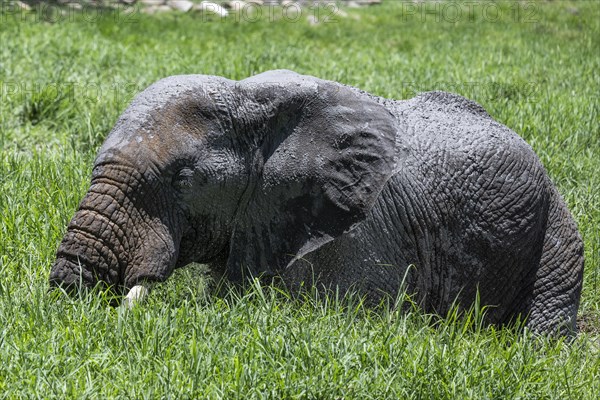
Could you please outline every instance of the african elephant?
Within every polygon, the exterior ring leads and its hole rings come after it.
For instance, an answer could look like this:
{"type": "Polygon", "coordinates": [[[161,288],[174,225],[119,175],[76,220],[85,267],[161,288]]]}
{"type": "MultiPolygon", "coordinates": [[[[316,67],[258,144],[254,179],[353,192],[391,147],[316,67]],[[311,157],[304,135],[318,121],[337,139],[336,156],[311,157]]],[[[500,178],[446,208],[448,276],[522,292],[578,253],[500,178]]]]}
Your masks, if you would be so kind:
{"type": "Polygon", "coordinates": [[[500,325],[526,315],[526,326],[536,332],[569,334],[575,331],[583,271],[583,244],[573,219],[533,150],[516,133],[492,119],[481,106],[460,96],[442,92],[428,92],[406,101],[386,100],[345,85],[287,71],[272,71],[239,81],[204,75],[173,76],[155,83],[138,95],[117,122],[96,157],[89,189],[67,229],[50,274],[50,284],[70,287],[93,286],[99,282],[126,289],[152,281],[163,281],[177,268],[192,262],[205,263],[237,283],[251,276],[279,277],[294,293],[303,283],[340,291],[356,290],[374,303],[405,288],[425,310],[444,315],[455,301],[466,308],[479,296],[481,305],[489,305],[488,322],[500,325]]]}

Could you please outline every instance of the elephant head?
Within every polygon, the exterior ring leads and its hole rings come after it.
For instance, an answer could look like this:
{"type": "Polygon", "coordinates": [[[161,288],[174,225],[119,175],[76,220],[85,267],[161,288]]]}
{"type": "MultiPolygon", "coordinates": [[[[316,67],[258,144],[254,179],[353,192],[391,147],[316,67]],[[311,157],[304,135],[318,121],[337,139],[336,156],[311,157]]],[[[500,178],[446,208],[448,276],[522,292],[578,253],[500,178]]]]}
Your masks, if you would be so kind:
{"type": "Polygon", "coordinates": [[[276,274],[303,256],[351,229],[363,220],[395,168],[395,152],[398,121],[389,111],[366,94],[339,84],[285,71],[273,71],[237,82],[218,77],[195,75],[170,77],[157,82],[137,96],[118,121],[101,148],[94,164],[90,187],[68,227],[50,274],[50,284],[64,286],[93,286],[102,281],[112,287],[130,288],[144,281],[163,281],[178,267],[193,262],[207,263],[222,269],[232,280],[241,281],[245,275],[276,274]]]}

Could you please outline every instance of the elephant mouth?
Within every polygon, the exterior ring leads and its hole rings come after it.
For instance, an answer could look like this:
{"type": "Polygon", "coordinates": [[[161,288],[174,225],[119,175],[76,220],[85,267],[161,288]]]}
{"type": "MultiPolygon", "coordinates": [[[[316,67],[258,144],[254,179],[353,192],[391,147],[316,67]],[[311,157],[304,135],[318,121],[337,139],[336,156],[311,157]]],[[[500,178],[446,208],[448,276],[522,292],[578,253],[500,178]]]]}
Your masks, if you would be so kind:
{"type": "MultiPolygon", "coordinates": [[[[135,284],[127,292],[125,287],[119,287],[111,286],[106,281],[94,276],[92,271],[84,266],[87,264],[79,256],[75,256],[68,254],[61,254],[55,262],[50,273],[49,282],[51,288],[60,288],[70,294],[76,293],[80,289],[90,289],[99,284],[118,292],[120,296],[125,295],[121,303],[122,307],[131,308],[136,304],[143,302],[148,295],[154,282],[158,280],[156,276],[150,277],[138,277],[135,284]]],[[[119,299],[110,303],[116,307],[119,303],[119,299]]]]}
{"type": "Polygon", "coordinates": [[[159,282],[164,282],[171,274],[165,271],[167,269],[161,269],[161,272],[143,273],[132,275],[127,277],[123,288],[131,290],[136,286],[149,286],[159,282]]]}

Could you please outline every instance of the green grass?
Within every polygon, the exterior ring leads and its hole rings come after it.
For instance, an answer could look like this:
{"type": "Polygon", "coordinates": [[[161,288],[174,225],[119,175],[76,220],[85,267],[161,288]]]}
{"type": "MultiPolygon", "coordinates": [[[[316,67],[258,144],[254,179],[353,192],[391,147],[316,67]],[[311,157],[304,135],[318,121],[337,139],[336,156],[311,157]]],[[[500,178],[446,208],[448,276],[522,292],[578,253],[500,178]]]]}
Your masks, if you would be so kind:
{"type": "Polygon", "coordinates": [[[346,11],[350,15],[312,27],[304,16],[295,23],[263,14],[256,22],[208,19],[180,14],[149,16],[138,14],[71,15],[46,22],[36,14],[0,14],[0,327],[0,398],[307,398],[515,398],[596,399],[600,391],[600,101],[600,6],[595,1],[502,3],[498,20],[486,19],[481,7],[474,7],[471,19],[464,15],[452,24],[450,8],[408,13],[407,3],[388,1],[382,7],[346,11]],[[216,296],[206,292],[204,276],[198,268],[183,270],[152,293],[147,303],[129,312],[109,306],[106,294],[95,292],[83,299],[70,299],[47,290],[47,278],[56,247],[87,186],[95,152],[121,112],[136,93],[155,80],[172,74],[203,73],[239,79],[273,68],[285,68],[349,84],[388,98],[409,98],[419,91],[438,89],[455,91],[481,103],[494,117],[519,133],[533,146],[570,207],[585,241],[586,272],[580,313],[586,328],[573,343],[537,338],[512,330],[481,326],[481,311],[441,319],[415,310],[402,314],[395,311],[364,309],[356,299],[292,299],[272,288],[255,287],[240,295],[216,296]]]}

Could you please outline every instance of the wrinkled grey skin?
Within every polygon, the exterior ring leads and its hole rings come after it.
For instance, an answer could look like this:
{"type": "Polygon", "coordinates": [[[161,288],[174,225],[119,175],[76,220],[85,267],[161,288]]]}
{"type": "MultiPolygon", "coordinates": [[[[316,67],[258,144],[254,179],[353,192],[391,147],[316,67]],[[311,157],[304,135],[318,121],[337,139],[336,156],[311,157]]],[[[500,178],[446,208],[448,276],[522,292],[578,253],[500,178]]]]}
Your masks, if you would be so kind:
{"type": "Polygon", "coordinates": [[[143,281],[164,281],[174,269],[192,262],[207,263],[236,282],[248,276],[278,276],[295,292],[303,282],[321,287],[358,290],[372,302],[399,292],[403,278],[408,291],[428,311],[445,314],[455,300],[464,307],[473,303],[478,289],[482,305],[492,305],[487,316],[490,323],[508,323],[520,315],[527,316],[527,326],[537,332],[574,333],[583,273],[583,245],[572,217],[532,149],[518,135],[492,119],[480,106],[459,96],[440,92],[426,93],[406,101],[385,100],[344,85],[286,71],[271,71],[238,82],[212,76],[175,76],[161,80],[142,92],[122,115],[102,147],[95,162],[90,189],[68,227],[50,274],[51,285],[92,286],[101,281],[113,286],[129,288],[143,281]]]}

